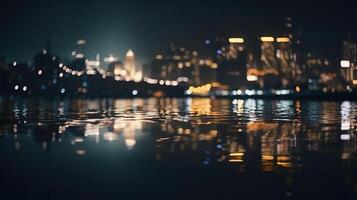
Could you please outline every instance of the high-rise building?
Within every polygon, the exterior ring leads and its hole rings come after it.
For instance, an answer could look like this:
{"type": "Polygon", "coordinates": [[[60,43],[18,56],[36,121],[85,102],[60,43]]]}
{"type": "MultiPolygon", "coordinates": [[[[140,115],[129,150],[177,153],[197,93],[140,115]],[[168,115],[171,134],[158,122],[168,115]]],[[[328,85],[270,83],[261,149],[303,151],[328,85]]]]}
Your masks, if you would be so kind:
{"type": "Polygon", "coordinates": [[[276,56],[275,46],[274,44],[275,38],[273,37],[262,37],[260,38],[261,42],[261,60],[263,69],[266,75],[267,74],[279,75],[278,66],[276,56]]]}
{"type": "Polygon", "coordinates": [[[127,71],[128,75],[132,81],[133,79],[134,81],[136,72],[135,59],[135,55],[133,51],[132,50],[128,50],[125,56],[124,67],[125,70],[127,71]]]}
{"type": "Polygon", "coordinates": [[[357,43],[351,39],[351,35],[350,34],[348,40],[344,41],[343,44],[343,52],[342,59],[340,63],[342,76],[348,84],[350,84],[357,85],[357,43]]]}
{"type": "Polygon", "coordinates": [[[172,42],[168,51],[156,53],[154,58],[151,64],[151,78],[154,78],[162,80],[181,80],[183,79],[188,80],[191,85],[200,85],[200,77],[198,53],[194,51],[189,50],[184,47],[177,48],[172,42]]]}
{"type": "Polygon", "coordinates": [[[277,88],[281,87],[282,83],[281,75],[279,67],[279,65],[276,52],[275,38],[270,36],[265,36],[260,38],[261,44],[261,66],[264,72],[264,74],[263,78],[260,82],[260,86],[266,88],[277,88]]]}
{"type": "Polygon", "coordinates": [[[217,78],[219,82],[232,88],[245,88],[247,84],[247,69],[246,65],[247,61],[247,53],[244,44],[244,38],[229,38],[228,43],[224,46],[217,50],[217,61],[218,65],[217,72],[217,78]]]}
{"type": "Polygon", "coordinates": [[[85,56],[85,47],[86,41],[83,39],[79,39],[81,40],[78,40],[76,44],[77,44],[76,49],[73,53],[72,51],[72,55],[76,58],[84,58],[85,56]]]}
{"type": "Polygon", "coordinates": [[[293,17],[288,17],[286,18],[285,27],[285,31],[284,35],[288,38],[289,38],[289,44],[290,56],[289,54],[290,59],[289,63],[291,70],[293,78],[294,76],[294,81],[298,81],[304,70],[302,48],[301,49],[300,31],[294,27],[293,17]]]}
{"type": "Polygon", "coordinates": [[[293,81],[293,70],[291,60],[291,55],[292,55],[290,39],[289,37],[279,37],[275,40],[277,41],[277,46],[276,55],[279,67],[278,70],[281,77],[283,86],[285,87],[292,83],[293,81]]]}

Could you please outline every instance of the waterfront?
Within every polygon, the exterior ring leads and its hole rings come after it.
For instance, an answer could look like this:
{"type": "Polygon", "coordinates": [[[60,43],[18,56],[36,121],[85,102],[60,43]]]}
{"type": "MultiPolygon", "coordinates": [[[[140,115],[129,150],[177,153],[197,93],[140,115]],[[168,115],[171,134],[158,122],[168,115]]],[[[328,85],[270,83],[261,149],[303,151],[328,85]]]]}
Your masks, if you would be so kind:
{"type": "Polygon", "coordinates": [[[356,166],[357,142],[356,127],[357,103],[350,101],[317,101],[240,99],[174,98],[152,99],[107,99],[37,100],[33,99],[21,100],[0,99],[0,176],[1,194],[4,199],[70,199],[74,198],[115,199],[189,198],[196,199],[235,199],[239,198],[290,199],[316,198],[321,199],[355,199],[357,192],[357,170],[356,166]]]}

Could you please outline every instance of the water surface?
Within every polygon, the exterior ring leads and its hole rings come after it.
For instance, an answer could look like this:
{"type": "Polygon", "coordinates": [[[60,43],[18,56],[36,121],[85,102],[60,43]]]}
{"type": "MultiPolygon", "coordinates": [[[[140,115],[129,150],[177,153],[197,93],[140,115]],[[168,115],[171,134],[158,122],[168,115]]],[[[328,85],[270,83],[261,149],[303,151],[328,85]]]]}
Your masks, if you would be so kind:
{"type": "Polygon", "coordinates": [[[329,199],[353,199],[357,197],[357,140],[356,129],[357,103],[348,101],[340,102],[316,101],[213,99],[206,98],[198,99],[134,99],[128,100],[106,99],[85,100],[81,99],[63,100],[0,100],[0,199],[7,199],[189,199],[302,199],[306,198],[329,199]]]}

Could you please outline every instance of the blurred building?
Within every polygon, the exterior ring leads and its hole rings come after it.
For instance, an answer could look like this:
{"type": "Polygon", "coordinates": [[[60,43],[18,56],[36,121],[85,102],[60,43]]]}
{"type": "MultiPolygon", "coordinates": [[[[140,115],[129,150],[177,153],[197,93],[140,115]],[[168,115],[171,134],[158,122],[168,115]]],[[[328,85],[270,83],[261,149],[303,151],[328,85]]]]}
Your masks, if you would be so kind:
{"type": "Polygon", "coordinates": [[[339,71],[337,67],[333,65],[331,65],[331,62],[326,58],[321,57],[323,56],[314,55],[310,53],[308,55],[307,53],[306,64],[307,70],[304,75],[307,81],[307,88],[312,91],[316,90],[319,91],[330,92],[334,92],[343,90],[342,82],[341,77],[339,74],[339,71]]]}
{"type": "Polygon", "coordinates": [[[168,51],[161,52],[157,52],[154,58],[151,63],[151,77],[156,79],[165,80],[171,80],[188,79],[190,84],[195,85],[199,85],[201,81],[200,80],[201,76],[200,75],[198,54],[197,51],[191,51],[183,47],[178,48],[174,43],[171,43],[168,51]]]}
{"type": "Polygon", "coordinates": [[[350,85],[357,85],[357,43],[351,39],[351,38],[350,34],[348,40],[344,41],[343,44],[343,52],[342,59],[340,63],[341,69],[341,74],[345,81],[350,85]]]}
{"type": "Polygon", "coordinates": [[[226,85],[230,88],[245,88],[247,85],[247,69],[246,65],[247,61],[247,54],[244,42],[244,38],[227,38],[226,43],[220,42],[224,44],[221,48],[216,50],[216,62],[218,66],[217,71],[217,81],[222,84],[226,85]]]}
{"type": "Polygon", "coordinates": [[[33,61],[34,83],[32,84],[34,93],[47,92],[51,89],[52,90],[55,86],[55,89],[58,85],[60,81],[58,77],[58,76],[60,69],[58,68],[59,62],[59,58],[56,56],[52,54],[49,42],[47,42],[46,48],[44,48],[34,56],[33,61]]]}
{"type": "Polygon", "coordinates": [[[261,87],[264,88],[277,88],[281,87],[281,79],[277,56],[276,55],[275,38],[270,36],[265,36],[260,38],[261,44],[261,67],[263,68],[264,74],[262,83],[261,87]]]}
{"type": "Polygon", "coordinates": [[[127,71],[128,75],[132,81],[133,79],[134,81],[136,72],[135,59],[135,55],[133,51],[132,50],[128,50],[125,56],[124,67],[125,70],[127,71]]]}
{"type": "Polygon", "coordinates": [[[85,49],[86,41],[83,39],[79,39],[76,43],[76,47],[75,51],[72,52],[72,56],[79,59],[85,58],[85,49]]]}

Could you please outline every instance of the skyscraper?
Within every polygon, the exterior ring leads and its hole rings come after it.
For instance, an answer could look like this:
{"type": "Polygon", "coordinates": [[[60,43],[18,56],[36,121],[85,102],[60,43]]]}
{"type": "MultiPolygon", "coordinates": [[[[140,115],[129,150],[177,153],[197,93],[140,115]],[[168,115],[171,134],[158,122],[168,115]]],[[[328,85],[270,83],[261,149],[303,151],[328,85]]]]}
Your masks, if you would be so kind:
{"type": "Polygon", "coordinates": [[[219,66],[217,69],[217,78],[219,82],[230,87],[235,89],[240,88],[242,89],[246,87],[247,81],[247,70],[246,66],[247,58],[247,54],[244,43],[244,38],[228,38],[228,44],[224,45],[224,46],[217,50],[217,61],[219,66]]]}
{"type": "Polygon", "coordinates": [[[275,52],[275,48],[274,44],[275,38],[273,37],[262,37],[260,38],[261,42],[261,58],[262,66],[264,70],[265,74],[270,74],[277,75],[279,74],[278,69],[278,67],[275,52]]]}
{"type": "Polygon", "coordinates": [[[134,80],[136,72],[135,61],[135,55],[133,51],[132,50],[128,50],[125,57],[124,68],[127,72],[131,80],[134,80]]]}
{"type": "Polygon", "coordinates": [[[75,58],[84,58],[85,56],[85,47],[86,41],[83,39],[81,39],[77,41],[76,51],[71,54],[75,56],[75,58]]]}
{"type": "Polygon", "coordinates": [[[351,39],[351,38],[350,34],[348,40],[344,41],[343,44],[343,53],[341,63],[341,70],[343,78],[349,83],[352,83],[353,85],[357,85],[357,43],[351,39]]]}
{"type": "Polygon", "coordinates": [[[292,56],[290,38],[288,37],[278,37],[276,40],[278,45],[276,55],[279,67],[278,69],[280,74],[282,78],[282,82],[284,86],[286,86],[291,83],[292,83],[292,79],[293,69],[291,65],[291,54],[292,56]]]}

